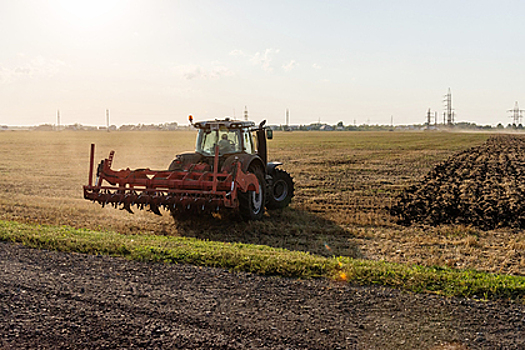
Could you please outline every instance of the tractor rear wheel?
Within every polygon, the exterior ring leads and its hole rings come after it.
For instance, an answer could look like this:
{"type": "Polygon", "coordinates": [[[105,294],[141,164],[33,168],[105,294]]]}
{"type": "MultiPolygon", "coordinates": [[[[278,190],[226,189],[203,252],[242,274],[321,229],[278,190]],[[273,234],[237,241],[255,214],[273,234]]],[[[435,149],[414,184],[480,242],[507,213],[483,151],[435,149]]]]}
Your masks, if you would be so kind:
{"type": "Polygon", "coordinates": [[[273,182],[269,190],[267,208],[271,210],[274,209],[282,209],[286,207],[290,204],[291,200],[294,195],[294,183],[292,178],[290,174],[280,169],[276,169],[273,178],[273,182]]]}
{"type": "Polygon", "coordinates": [[[238,195],[239,203],[239,210],[241,217],[245,220],[259,220],[263,217],[265,209],[266,188],[265,183],[264,175],[263,171],[259,168],[253,168],[251,166],[248,172],[255,174],[258,180],[259,184],[259,194],[256,193],[256,191],[251,191],[243,192],[239,191],[238,195]]]}

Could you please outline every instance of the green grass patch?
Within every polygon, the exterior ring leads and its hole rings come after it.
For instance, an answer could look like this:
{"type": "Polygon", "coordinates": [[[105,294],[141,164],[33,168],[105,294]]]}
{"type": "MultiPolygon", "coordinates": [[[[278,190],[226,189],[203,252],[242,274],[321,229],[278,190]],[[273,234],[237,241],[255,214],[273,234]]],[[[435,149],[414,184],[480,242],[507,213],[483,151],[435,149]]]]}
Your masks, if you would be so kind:
{"type": "Polygon", "coordinates": [[[341,257],[327,258],[303,252],[293,251],[265,246],[209,241],[180,237],[169,237],[150,235],[124,235],[109,231],[101,232],[64,226],[31,225],[8,221],[0,221],[0,240],[19,243],[34,248],[91,254],[100,254],[125,257],[133,260],[164,263],[181,263],[224,268],[236,271],[245,271],[259,274],[298,278],[317,278],[322,277],[365,285],[378,284],[416,292],[434,293],[449,296],[459,296],[482,299],[504,299],[525,302],[525,277],[493,274],[470,270],[457,270],[448,268],[398,264],[341,257]]]}

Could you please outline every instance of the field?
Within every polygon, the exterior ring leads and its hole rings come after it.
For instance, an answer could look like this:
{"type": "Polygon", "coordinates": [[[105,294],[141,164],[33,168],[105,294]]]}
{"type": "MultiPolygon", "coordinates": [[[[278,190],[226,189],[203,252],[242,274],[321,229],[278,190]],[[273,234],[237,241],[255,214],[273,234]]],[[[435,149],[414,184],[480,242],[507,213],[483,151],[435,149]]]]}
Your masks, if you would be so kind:
{"type": "Polygon", "coordinates": [[[421,179],[438,163],[463,150],[483,144],[491,135],[478,133],[386,132],[371,133],[361,132],[277,132],[270,144],[270,160],[284,162],[283,168],[293,175],[296,182],[296,195],[290,208],[281,212],[271,212],[260,222],[241,223],[233,213],[223,213],[218,217],[205,217],[177,222],[167,213],[159,217],[150,212],[138,212],[134,215],[111,208],[103,208],[82,199],[82,185],[88,183],[89,143],[96,143],[96,162],[115,150],[114,168],[137,168],[166,169],[175,155],[193,148],[195,136],[193,132],[0,132],[0,219],[31,223],[61,225],[99,230],[109,230],[127,234],[146,234],[202,238],[216,241],[249,243],[309,252],[326,256],[344,256],[428,266],[445,266],[463,269],[469,268],[496,273],[525,275],[525,235],[522,230],[502,229],[485,231],[464,225],[429,226],[417,225],[406,227],[398,225],[389,213],[389,208],[403,190],[421,179]]]}

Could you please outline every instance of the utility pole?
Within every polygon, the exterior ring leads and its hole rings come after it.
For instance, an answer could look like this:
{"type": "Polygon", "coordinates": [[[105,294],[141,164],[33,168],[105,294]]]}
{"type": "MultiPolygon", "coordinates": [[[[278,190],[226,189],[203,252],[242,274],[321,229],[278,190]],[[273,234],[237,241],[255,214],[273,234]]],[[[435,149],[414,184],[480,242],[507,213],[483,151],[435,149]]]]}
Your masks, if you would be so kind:
{"type": "Polygon", "coordinates": [[[247,121],[248,121],[249,117],[248,119],[248,113],[247,106],[245,106],[244,113],[244,120],[247,121]]]}
{"type": "Polygon", "coordinates": [[[438,124],[438,113],[439,112],[435,111],[435,124],[436,128],[438,124]]]}
{"type": "Polygon", "coordinates": [[[289,109],[286,109],[285,116],[286,127],[289,128],[289,109]]]}
{"type": "Polygon", "coordinates": [[[444,100],[445,106],[446,125],[452,126],[454,123],[454,114],[452,106],[452,96],[450,88],[449,88],[444,100]]]}
{"type": "Polygon", "coordinates": [[[107,130],[109,133],[110,121],[110,110],[108,109],[106,109],[106,122],[107,130]]]}
{"type": "Polygon", "coordinates": [[[516,101],[515,104],[514,109],[509,110],[506,112],[512,112],[511,118],[513,119],[513,125],[517,126],[520,124],[523,117],[522,113],[525,111],[519,109],[518,101],[516,101]]]}
{"type": "Polygon", "coordinates": [[[59,132],[60,128],[60,112],[57,108],[56,116],[57,122],[57,129],[59,132]]]}
{"type": "Polygon", "coordinates": [[[427,112],[427,128],[429,128],[431,124],[431,109],[429,108],[427,112]]]}

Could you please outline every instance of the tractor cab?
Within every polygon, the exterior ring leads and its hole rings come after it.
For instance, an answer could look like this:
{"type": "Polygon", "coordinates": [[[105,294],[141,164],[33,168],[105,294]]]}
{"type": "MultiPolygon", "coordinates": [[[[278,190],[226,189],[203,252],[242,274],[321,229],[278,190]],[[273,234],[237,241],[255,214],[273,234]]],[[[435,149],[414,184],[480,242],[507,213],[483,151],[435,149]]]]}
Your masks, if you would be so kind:
{"type": "Polygon", "coordinates": [[[255,122],[241,121],[233,121],[226,119],[224,120],[206,121],[194,123],[194,126],[199,129],[196,144],[196,152],[204,156],[215,156],[216,145],[218,146],[219,156],[239,153],[252,154],[256,154],[256,145],[254,141],[254,136],[252,131],[255,126],[255,122]]]}

